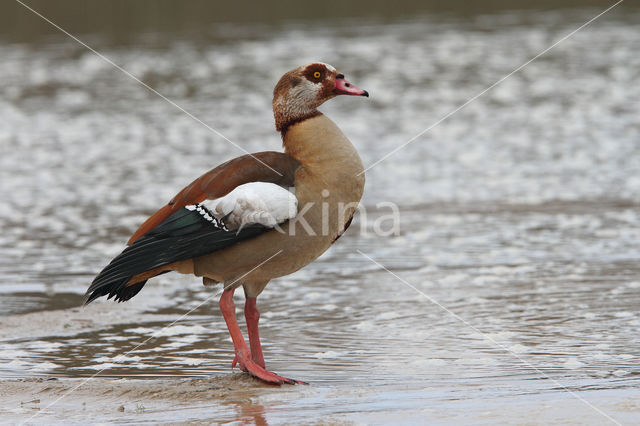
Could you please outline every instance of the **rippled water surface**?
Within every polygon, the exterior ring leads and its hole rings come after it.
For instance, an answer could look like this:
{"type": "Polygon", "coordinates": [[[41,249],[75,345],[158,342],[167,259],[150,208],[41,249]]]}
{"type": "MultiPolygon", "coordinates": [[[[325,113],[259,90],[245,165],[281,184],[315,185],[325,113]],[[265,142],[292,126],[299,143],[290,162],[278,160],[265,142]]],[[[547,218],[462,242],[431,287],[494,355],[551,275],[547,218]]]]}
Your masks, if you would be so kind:
{"type": "MultiPolygon", "coordinates": [[[[637,423],[640,418],[640,119],[640,15],[633,10],[612,12],[573,36],[368,171],[364,204],[367,212],[332,249],[312,265],[293,275],[272,282],[259,299],[263,342],[268,366],[281,374],[310,381],[310,387],[264,388],[250,399],[259,420],[274,423],[317,421],[382,423],[535,422],[637,423]],[[400,234],[376,236],[372,223],[390,212],[385,200],[400,206],[400,234]]],[[[100,301],[86,308],[78,308],[90,279],[116,254],[137,225],[195,176],[243,152],[79,45],[61,35],[30,44],[0,43],[0,227],[0,376],[12,379],[43,375],[64,379],[92,376],[139,378],[186,378],[229,373],[234,351],[212,290],[190,277],[163,274],[126,305],[100,301]],[[191,308],[194,312],[163,330],[191,308]]],[[[330,63],[372,94],[371,99],[339,98],[322,107],[357,146],[366,165],[371,165],[598,13],[592,10],[484,15],[468,20],[426,17],[388,22],[366,21],[312,25],[244,26],[220,25],[197,37],[148,33],[126,48],[87,35],[89,44],[248,151],[280,150],[280,139],[272,127],[271,88],[284,71],[314,59],[330,63]]],[[[120,418],[115,409],[106,420],[144,421],[189,420],[229,421],[247,416],[246,404],[194,407],[176,403],[138,417],[120,418]]],[[[19,416],[31,410],[5,405],[0,414],[19,416]]]]}

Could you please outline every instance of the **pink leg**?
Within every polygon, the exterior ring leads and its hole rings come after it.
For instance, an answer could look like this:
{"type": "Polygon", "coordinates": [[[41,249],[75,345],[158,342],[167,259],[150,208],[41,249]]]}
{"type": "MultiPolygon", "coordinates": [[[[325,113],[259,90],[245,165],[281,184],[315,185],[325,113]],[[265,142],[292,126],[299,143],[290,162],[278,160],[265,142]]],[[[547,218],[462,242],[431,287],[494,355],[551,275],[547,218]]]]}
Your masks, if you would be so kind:
{"type": "Polygon", "coordinates": [[[235,312],[235,305],[233,301],[234,289],[224,291],[220,299],[220,307],[234,345],[235,353],[234,365],[238,361],[241,369],[248,372],[253,376],[268,383],[275,384],[290,383],[288,384],[303,383],[295,380],[289,379],[268,371],[254,361],[244,339],[237,323],[235,312]]]}
{"type": "Polygon", "coordinates": [[[247,297],[246,299],[244,311],[250,343],[250,347],[252,356],[252,360],[263,368],[265,368],[265,364],[261,346],[258,325],[260,314],[256,306],[257,297],[247,297]]]}

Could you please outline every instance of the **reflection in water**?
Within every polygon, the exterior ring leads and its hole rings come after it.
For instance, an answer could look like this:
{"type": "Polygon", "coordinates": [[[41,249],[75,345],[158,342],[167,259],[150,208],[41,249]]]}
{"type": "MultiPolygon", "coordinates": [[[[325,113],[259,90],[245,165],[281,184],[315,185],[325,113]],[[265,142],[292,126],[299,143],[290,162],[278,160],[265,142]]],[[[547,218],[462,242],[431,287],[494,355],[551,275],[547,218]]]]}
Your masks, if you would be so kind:
{"type": "Polygon", "coordinates": [[[237,420],[244,423],[242,424],[254,424],[258,426],[263,426],[268,424],[265,417],[265,407],[261,405],[247,404],[249,405],[243,405],[239,407],[239,414],[237,420]]]}
{"type": "MultiPolygon", "coordinates": [[[[260,299],[265,356],[275,372],[311,381],[311,387],[257,388],[217,407],[192,405],[168,392],[131,391],[148,408],[143,418],[127,417],[128,421],[165,421],[169,409],[171,419],[257,422],[324,422],[521,421],[516,412],[546,421],[600,421],[599,415],[557,386],[548,376],[624,422],[637,413],[638,360],[640,224],[639,127],[636,114],[639,105],[637,12],[598,21],[368,172],[365,205],[375,220],[377,202],[391,200],[401,207],[401,234],[384,238],[354,226],[331,251],[307,269],[271,283],[260,299]],[[361,250],[485,333],[480,335],[359,254],[361,250]],[[159,394],[170,406],[148,407],[159,394]],[[536,371],[493,343],[492,339],[540,371],[536,371]]],[[[55,38],[39,44],[0,44],[0,117],[0,197],[0,293],[0,373],[4,378],[44,375],[65,379],[91,376],[103,368],[103,377],[179,379],[229,373],[233,350],[215,298],[142,345],[147,338],[213,294],[190,277],[162,276],[127,304],[100,303],[81,309],[76,307],[94,273],[119,251],[132,230],[186,181],[240,152],[68,39],[55,38]]],[[[368,105],[334,101],[323,108],[358,146],[366,165],[374,162],[593,16],[592,10],[532,14],[508,13],[478,16],[466,21],[424,17],[404,21],[262,27],[221,25],[199,36],[146,34],[130,45],[113,45],[96,37],[94,47],[250,151],[280,148],[271,117],[271,89],[282,71],[312,60],[328,61],[372,91],[368,105]]],[[[107,403],[94,401],[105,419],[119,419],[107,403]]],[[[254,382],[239,382],[249,391],[254,382]]]]}

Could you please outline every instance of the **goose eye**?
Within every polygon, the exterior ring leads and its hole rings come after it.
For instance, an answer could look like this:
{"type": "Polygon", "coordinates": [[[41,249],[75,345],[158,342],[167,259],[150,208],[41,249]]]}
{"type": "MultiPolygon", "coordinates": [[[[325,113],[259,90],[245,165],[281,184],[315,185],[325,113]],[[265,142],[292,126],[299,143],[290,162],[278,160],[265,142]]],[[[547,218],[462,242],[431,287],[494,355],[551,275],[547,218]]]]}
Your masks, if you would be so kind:
{"type": "Polygon", "coordinates": [[[313,78],[319,79],[321,75],[322,74],[318,71],[316,71],[317,72],[314,72],[313,76],[315,77],[313,78]]]}

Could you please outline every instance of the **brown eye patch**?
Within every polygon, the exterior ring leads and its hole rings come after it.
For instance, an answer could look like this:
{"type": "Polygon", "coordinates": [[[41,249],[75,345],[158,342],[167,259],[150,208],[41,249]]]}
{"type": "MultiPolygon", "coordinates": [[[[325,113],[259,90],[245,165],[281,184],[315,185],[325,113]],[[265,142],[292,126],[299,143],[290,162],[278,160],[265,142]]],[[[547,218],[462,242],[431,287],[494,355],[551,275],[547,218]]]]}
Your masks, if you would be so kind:
{"type": "Polygon", "coordinates": [[[304,70],[303,74],[305,78],[311,82],[315,83],[319,82],[323,80],[327,77],[328,73],[327,69],[324,65],[320,64],[311,64],[304,70]]]}

